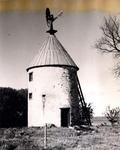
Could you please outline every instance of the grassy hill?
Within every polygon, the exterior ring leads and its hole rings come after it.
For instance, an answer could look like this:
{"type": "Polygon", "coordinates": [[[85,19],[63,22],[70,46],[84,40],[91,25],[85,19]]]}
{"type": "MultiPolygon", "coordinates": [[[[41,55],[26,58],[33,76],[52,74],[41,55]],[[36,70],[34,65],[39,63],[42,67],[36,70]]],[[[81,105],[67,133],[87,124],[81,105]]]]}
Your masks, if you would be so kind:
{"type": "MultiPolygon", "coordinates": [[[[92,130],[77,130],[65,128],[58,128],[54,127],[47,130],[47,145],[49,150],[98,150],[116,150],[120,149],[120,127],[116,126],[117,127],[112,127],[107,125],[103,126],[104,125],[100,125],[92,127],[92,130]]],[[[43,128],[13,128],[3,129],[4,128],[0,129],[0,150],[42,150],[43,148],[43,128]]]]}

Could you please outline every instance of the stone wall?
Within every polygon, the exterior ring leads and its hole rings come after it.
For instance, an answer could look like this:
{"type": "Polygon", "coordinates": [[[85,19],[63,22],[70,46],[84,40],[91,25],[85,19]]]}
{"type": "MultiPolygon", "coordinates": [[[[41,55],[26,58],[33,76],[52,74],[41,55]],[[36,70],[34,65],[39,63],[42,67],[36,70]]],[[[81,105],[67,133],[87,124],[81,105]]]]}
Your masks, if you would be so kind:
{"type": "Polygon", "coordinates": [[[80,110],[79,103],[79,93],[77,92],[79,92],[76,78],[77,74],[76,70],[73,68],[72,67],[69,71],[69,75],[70,85],[70,92],[71,106],[71,126],[78,125],[80,125],[80,113],[79,108],[80,110]]]}
{"type": "Polygon", "coordinates": [[[44,122],[49,123],[55,124],[57,127],[61,126],[61,112],[60,108],[70,108],[71,115],[70,116],[70,123],[71,125],[75,125],[79,123],[79,106],[78,95],[77,84],[75,80],[76,73],[76,69],[75,68],[67,67],[52,67],[48,66],[46,67],[42,67],[30,69],[28,73],[33,72],[33,81],[28,82],[28,92],[33,94],[32,95],[32,99],[28,99],[28,126],[42,126],[44,122]],[[44,113],[43,115],[43,106],[42,97],[43,93],[45,96],[45,100],[46,98],[44,113]]]}

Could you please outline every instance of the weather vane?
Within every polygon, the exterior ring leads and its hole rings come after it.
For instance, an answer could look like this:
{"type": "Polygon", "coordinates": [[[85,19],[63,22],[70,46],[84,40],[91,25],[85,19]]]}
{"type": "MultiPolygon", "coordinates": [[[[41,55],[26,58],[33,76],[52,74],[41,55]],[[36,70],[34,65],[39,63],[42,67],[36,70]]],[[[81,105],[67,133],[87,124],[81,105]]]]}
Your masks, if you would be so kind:
{"type": "Polygon", "coordinates": [[[47,32],[53,35],[55,35],[53,34],[57,32],[57,30],[54,30],[53,27],[53,23],[58,17],[62,15],[63,12],[62,11],[58,13],[58,14],[55,18],[54,15],[50,13],[50,9],[48,8],[46,8],[46,17],[47,25],[49,28],[49,30],[47,32]]]}

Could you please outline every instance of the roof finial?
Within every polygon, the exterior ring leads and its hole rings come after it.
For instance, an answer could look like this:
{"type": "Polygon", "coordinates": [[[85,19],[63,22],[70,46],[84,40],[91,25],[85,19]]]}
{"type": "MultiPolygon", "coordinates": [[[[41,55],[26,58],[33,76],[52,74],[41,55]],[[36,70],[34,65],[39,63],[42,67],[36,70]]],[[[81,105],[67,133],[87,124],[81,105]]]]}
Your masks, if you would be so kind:
{"type": "Polygon", "coordinates": [[[55,35],[53,34],[57,32],[57,30],[54,30],[53,27],[53,23],[58,17],[62,15],[63,12],[60,12],[55,18],[54,15],[50,13],[50,9],[48,8],[46,8],[46,16],[47,26],[50,28],[47,32],[53,35],[55,35]]]}

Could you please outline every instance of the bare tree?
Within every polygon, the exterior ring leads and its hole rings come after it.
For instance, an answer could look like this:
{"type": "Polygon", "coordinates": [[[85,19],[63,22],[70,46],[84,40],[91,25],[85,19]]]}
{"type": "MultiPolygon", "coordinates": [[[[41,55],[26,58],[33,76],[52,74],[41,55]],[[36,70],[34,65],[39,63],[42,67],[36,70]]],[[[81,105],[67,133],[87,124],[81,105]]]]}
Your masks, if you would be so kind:
{"type": "Polygon", "coordinates": [[[108,18],[104,18],[104,24],[99,28],[102,30],[103,36],[96,42],[95,47],[103,52],[112,52],[116,54],[116,53],[120,53],[120,23],[118,19],[116,18],[118,17],[111,17],[111,16],[107,19],[108,18]]]}
{"type": "MultiPolygon", "coordinates": [[[[116,59],[117,57],[119,60],[120,56],[120,22],[118,18],[114,16],[115,17],[108,16],[110,17],[106,18],[104,16],[104,22],[102,26],[100,28],[102,32],[103,36],[95,43],[95,48],[96,48],[102,52],[105,53],[113,53],[116,59]]],[[[118,62],[118,63],[114,69],[115,74],[118,76],[120,76],[120,62],[118,62]]]]}

